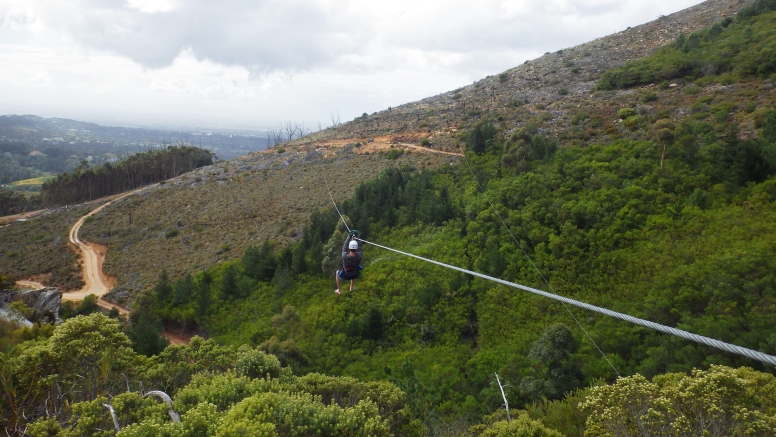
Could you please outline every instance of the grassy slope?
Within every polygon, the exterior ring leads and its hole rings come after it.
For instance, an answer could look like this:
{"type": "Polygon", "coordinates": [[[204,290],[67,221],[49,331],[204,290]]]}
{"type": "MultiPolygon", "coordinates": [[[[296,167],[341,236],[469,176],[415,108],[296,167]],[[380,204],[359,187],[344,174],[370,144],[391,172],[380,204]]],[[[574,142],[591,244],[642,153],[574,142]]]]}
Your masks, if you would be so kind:
{"type": "Polygon", "coordinates": [[[15,222],[0,228],[0,271],[18,278],[23,278],[51,274],[42,282],[67,289],[78,289],[82,284],[80,276],[80,265],[75,252],[68,244],[69,229],[79,217],[87,213],[89,209],[85,207],[74,207],[66,210],[62,209],[46,215],[30,219],[25,222],[15,222]]]}
{"type": "Polygon", "coordinates": [[[107,273],[117,277],[119,285],[129,285],[129,289],[139,289],[150,284],[164,268],[173,278],[240,256],[248,245],[258,245],[268,238],[284,245],[298,238],[309,214],[331,205],[326,189],[324,173],[328,179],[335,199],[342,200],[350,196],[359,183],[373,178],[388,166],[435,167],[454,158],[426,153],[407,154],[393,160],[385,158],[385,154],[361,154],[356,147],[332,149],[325,162],[312,148],[290,148],[282,154],[270,151],[201,169],[183,176],[142,196],[132,196],[108,207],[82,228],[82,238],[107,246],[109,250],[104,267],[107,273]]]}

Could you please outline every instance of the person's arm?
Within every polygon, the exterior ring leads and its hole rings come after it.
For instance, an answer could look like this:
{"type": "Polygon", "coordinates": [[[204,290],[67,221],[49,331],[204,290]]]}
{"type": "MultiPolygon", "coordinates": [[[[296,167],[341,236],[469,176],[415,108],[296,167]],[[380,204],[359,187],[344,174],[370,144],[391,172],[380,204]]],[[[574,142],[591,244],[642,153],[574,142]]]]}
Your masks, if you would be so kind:
{"type": "Polygon", "coordinates": [[[342,259],[344,260],[348,254],[348,245],[350,240],[350,236],[347,236],[343,245],[342,250],[342,259]]]}

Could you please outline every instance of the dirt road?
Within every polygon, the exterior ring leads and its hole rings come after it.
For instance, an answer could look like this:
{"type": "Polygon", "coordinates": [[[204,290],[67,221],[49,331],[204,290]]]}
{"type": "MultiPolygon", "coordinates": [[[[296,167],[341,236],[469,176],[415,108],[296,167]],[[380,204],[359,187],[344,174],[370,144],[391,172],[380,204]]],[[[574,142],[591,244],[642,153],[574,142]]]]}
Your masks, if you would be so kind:
{"type": "Polygon", "coordinates": [[[20,281],[16,281],[16,284],[21,287],[28,289],[37,290],[41,289],[46,287],[42,284],[42,283],[30,280],[18,280],[20,281]]]}
{"type": "Polygon", "coordinates": [[[44,212],[48,210],[43,209],[41,210],[37,210],[8,216],[4,216],[0,217],[0,225],[5,225],[13,222],[19,219],[25,219],[30,218],[38,214],[39,214],[44,212]]]}
{"type": "MultiPolygon", "coordinates": [[[[120,314],[128,314],[129,310],[121,306],[107,301],[101,298],[111,289],[113,279],[104,274],[102,267],[107,248],[91,243],[81,241],[78,236],[78,232],[87,218],[95,214],[115,201],[143,190],[144,188],[117,197],[96,208],[78,220],[70,230],[69,239],[80,251],[82,259],[82,273],[85,284],[82,289],[74,292],[63,293],[62,301],[81,301],[88,295],[93,294],[98,297],[97,305],[106,309],[117,309],[120,314]]],[[[172,345],[188,344],[188,338],[177,334],[165,331],[165,336],[172,345]]]]}

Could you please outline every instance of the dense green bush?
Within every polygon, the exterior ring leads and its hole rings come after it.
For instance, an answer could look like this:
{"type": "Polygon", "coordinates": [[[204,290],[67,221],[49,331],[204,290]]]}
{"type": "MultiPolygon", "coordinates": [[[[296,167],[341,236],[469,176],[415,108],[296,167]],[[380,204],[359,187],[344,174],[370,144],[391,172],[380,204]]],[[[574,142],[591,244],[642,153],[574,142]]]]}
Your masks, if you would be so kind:
{"type": "Polygon", "coordinates": [[[74,436],[115,435],[111,416],[103,405],[110,404],[122,429],[118,435],[144,436],[149,435],[189,436],[254,435],[351,435],[355,436],[384,435],[419,436],[421,429],[417,421],[413,421],[404,402],[404,393],[389,382],[363,382],[350,378],[340,378],[314,374],[296,378],[276,358],[251,347],[226,347],[195,337],[188,346],[169,347],[159,355],[148,358],[134,354],[129,348],[130,340],[120,332],[118,322],[96,314],[73,318],[55,329],[0,356],[0,371],[3,395],[0,399],[0,422],[10,434],[26,428],[26,436],[74,436]],[[167,406],[153,399],[143,399],[140,392],[131,389],[162,389],[171,395],[183,422],[178,425],[169,419],[167,406]],[[63,392],[58,388],[66,383],[70,390],[63,392]]]}
{"type": "Polygon", "coordinates": [[[774,25],[776,18],[772,0],[758,0],[753,7],[745,8],[738,14],[738,18],[734,21],[728,18],[716,23],[705,30],[692,33],[688,36],[681,35],[672,43],[660,49],[653,55],[643,59],[628,62],[622,67],[605,72],[597,84],[597,88],[602,90],[619,89],[677,79],[687,79],[694,80],[701,77],[729,73],[734,77],[743,78],[755,76],[764,77],[776,72],[776,58],[773,54],[776,46],[776,32],[774,25]]]}
{"type": "Polygon", "coordinates": [[[497,132],[495,127],[488,122],[479,122],[474,124],[469,132],[469,135],[467,139],[467,149],[477,154],[482,154],[492,148],[496,145],[496,136],[497,132]]]}

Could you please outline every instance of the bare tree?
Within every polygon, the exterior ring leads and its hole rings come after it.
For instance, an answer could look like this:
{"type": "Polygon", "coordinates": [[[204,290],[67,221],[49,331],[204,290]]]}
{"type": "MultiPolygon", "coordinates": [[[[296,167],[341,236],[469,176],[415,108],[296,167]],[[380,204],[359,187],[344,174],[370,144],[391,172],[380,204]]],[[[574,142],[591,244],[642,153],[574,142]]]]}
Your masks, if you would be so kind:
{"type": "Polygon", "coordinates": [[[297,130],[297,126],[294,122],[293,126],[291,121],[287,121],[285,125],[285,131],[288,142],[292,140],[297,130]]]}
{"type": "Polygon", "coordinates": [[[332,127],[337,127],[340,123],[340,116],[338,111],[337,109],[336,115],[334,114],[330,114],[330,118],[332,123],[332,127]]]}
{"type": "Polygon", "coordinates": [[[302,137],[307,135],[310,133],[311,129],[306,127],[304,121],[302,121],[301,125],[297,126],[298,137],[302,137]]]}

